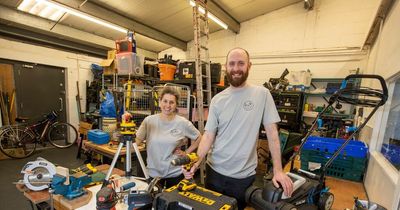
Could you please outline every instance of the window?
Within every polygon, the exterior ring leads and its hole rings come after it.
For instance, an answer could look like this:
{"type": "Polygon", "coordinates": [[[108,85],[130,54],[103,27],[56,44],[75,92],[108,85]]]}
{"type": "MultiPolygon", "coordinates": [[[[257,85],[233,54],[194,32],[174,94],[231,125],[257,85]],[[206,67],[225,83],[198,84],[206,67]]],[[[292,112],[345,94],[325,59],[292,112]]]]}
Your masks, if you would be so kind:
{"type": "Polygon", "coordinates": [[[386,159],[398,170],[400,170],[400,78],[396,78],[398,79],[392,84],[388,84],[389,90],[393,90],[391,99],[389,96],[389,106],[384,107],[390,110],[388,116],[385,130],[381,150],[381,152],[386,159]],[[394,84],[394,88],[389,88],[394,84]]]}

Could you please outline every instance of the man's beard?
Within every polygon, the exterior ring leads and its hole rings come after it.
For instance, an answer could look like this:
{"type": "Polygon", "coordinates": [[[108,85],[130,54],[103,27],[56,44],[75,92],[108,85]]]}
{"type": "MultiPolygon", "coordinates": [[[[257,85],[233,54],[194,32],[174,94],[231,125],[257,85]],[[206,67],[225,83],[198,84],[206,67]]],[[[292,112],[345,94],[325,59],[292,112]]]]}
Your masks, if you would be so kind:
{"type": "Polygon", "coordinates": [[[227,79],[230,84],[231,85],[235,87],[239,87],[240,86],[247,80],[249,73],[249,71],[245,71],[247,72],[244,72],[240,78],[233,78],[232,74],[235,74],[232,72],[227,74],[227,79]]]}

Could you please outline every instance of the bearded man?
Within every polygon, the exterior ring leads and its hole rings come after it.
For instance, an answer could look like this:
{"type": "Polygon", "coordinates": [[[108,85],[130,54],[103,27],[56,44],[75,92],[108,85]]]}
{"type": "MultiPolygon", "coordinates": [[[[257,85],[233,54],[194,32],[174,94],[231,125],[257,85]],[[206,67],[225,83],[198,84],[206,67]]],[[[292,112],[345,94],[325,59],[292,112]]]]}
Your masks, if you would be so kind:
{"type": "Polygon", "coordinates": [[[276,187],[279,187],[279,183],[283,188],[285,195],[290,196],[293,190],[293,184],[291,180],[282,170],[280,142],[276,123],[280,121],[280,118],[269,90],[261,86],[252,85],[247,83],[247,80],[251,66],[249,53],[245,49],[239,48],[234,48],[227,53],[226,60],[226,70],[229,87],[212,98],[209,109],[209,113],[204,133],[197,151],[200,160],[192,167],[190,171],[184,171],[185,178],[191,178],[199,166],[201,162],[207,154],[205,188],[236,198],[238,202],[239,209],[243,209],[246,207],[245,196],[245,191],[255,180],[257,161],[256,143],[258,138],[260,124],[262,123],[266,131],[273,162],[273,182],[276,187]]]}

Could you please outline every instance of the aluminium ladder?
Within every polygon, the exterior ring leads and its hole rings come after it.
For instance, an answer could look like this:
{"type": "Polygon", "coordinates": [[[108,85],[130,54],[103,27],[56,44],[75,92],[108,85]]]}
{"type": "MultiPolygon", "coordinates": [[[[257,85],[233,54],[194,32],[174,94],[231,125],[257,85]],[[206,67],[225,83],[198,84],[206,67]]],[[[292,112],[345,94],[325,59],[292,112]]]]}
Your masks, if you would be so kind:
{"type": "MultiPolygon", "coordinates": [[[[194,37],[195,65],[197,97],[197,105],[198,127],[199,130],[203,135],[204,131],[204,106],[209,106],[211,99],[211,75],[208,44],[209,34],[208,19],[207,0],[194,0],[195,4],[193,8],[193,15],[194,37]],[[206,103],[204,103],[204,93],[206,96],[206,103]],[[205,71],[203,74],[203,66],[205,66],[205,71]],[[206,83],[207,84],[203,84],[204,78],[206,83]]],[[[204,184],[204,176],[205,178],[204,169],[204,161],[200,168],[201,183],[204,184]]]]}

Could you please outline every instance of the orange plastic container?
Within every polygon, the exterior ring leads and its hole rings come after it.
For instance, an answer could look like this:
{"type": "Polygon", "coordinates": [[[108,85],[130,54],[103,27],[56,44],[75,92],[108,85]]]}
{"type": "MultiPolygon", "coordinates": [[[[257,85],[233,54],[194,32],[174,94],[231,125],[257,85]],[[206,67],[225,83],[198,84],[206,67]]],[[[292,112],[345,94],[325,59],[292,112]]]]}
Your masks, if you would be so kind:
{"type": "Polygon", "coordinates": [[[160,80],[173,80],[176,70],[176,66],[169,64],[158,64],[159,69],[160,73],[160,80]]]}

